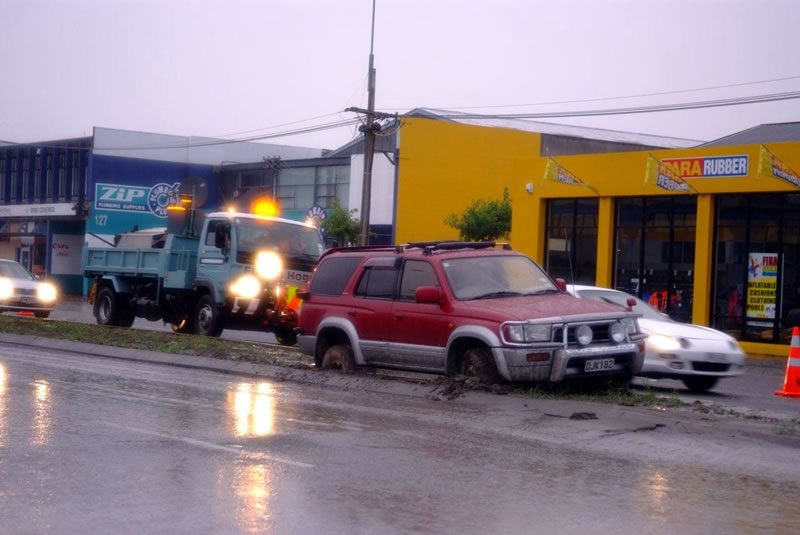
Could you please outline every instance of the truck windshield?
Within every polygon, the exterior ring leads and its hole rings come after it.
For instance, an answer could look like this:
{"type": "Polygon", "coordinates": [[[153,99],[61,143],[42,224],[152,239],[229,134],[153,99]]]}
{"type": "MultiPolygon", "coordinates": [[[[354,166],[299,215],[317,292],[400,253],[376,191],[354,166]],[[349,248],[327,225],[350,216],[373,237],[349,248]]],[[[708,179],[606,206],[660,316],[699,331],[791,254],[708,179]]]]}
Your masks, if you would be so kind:
{"type": "Polygon", "coordinates": [[[531,295],[547,293],[555,293],[559,291],[542,269],[527,257],[521,256],[481,256],[459,258],[443,261],[442,265],[453,293],[457,299],[465,300],[510,297],[524,295],[531,295]]]}
{"type": "Polygon", "coordinates": [[[243,253],[254,253],[266,249],[277,249],[284,255],[289,257],[302,258],[316,261],[325,249],[320,235],[317,229],[300,224],[295,224],[282,221],[262,219],[236,218],[235,223],[238,239],[238,250],[243,253]]]}

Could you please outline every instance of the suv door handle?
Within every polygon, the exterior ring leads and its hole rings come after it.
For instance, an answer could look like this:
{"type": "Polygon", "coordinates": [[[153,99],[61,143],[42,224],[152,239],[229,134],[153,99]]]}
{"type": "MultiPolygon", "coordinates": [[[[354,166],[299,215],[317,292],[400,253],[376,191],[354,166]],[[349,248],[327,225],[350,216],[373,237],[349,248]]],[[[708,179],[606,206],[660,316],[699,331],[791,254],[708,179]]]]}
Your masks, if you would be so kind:
{"type": "Polygon", "coordinates": [[[356,316],[356,312],[354,311],[349,311],[348,310],[347,315],[351,317],[355,317],[356,316]]]}
{"type": "Polygon", "coordinates": [[[394,314],[394,318],[399,320],[404,318],[404,315],[400,314],[394,314]]]}

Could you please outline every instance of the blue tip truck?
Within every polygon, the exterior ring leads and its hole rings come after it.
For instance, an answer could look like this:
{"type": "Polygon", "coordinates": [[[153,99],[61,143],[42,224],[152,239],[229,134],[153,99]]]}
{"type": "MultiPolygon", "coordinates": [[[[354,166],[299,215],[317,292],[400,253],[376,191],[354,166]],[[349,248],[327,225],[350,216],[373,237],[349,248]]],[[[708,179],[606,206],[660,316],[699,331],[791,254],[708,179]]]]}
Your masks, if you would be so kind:
{"type": "Polygon", "coordinates": [[[115,247],[84,247],[82,261],[84,276],[91,279],[89,298],[97,324],[130,327],[136,317],[170,324],[175,332],[217,336],[226,328],[269,331],[274,333],[279,343],[290,346],[296,342],[297,311],[300,303],[295,293],[308,279],[325,247],[317,228],[296,221],[237,212],[214,212],[205,214],[176,205],[177,218],[170,215],[169,227],[122,234],[115,247]]]}

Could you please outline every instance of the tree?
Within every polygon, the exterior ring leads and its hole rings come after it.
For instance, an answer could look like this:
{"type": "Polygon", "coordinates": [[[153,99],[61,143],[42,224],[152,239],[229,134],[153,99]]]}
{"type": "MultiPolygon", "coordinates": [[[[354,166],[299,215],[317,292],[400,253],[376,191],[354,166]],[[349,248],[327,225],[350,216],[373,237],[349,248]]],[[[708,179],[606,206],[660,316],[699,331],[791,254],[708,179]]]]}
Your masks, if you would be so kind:
{"type": "Polygon", "coordinates": [[[467,241],[495,241],[500,238],[509,239],[511,228],[511,201],[508,188],[504,188],[503,200],[487,200],[483,199],[477,200],[467,207],[461,215],[451,214],[446,217],[444,222],[459,231],[460,239],[467,241]]]}
{"type": "Polygon", "coordinates": [[[341,245],[346,245],[358,242],[360,234],[360,221],[352,216],[359,210],[355,209],[348,211],[343,208],[335,197],[332,201],[332,211],[322,222],[321,227],[329,237],[333,238],[341,245]]]}

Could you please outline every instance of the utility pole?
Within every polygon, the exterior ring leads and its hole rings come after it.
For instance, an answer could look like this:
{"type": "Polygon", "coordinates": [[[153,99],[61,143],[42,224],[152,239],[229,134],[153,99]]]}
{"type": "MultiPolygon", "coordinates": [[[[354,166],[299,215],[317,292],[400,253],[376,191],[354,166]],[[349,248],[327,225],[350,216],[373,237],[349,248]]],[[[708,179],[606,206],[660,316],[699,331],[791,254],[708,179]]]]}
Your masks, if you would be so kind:
{"type": "Polygon", "coordinates": [[[374,67],[374,56],[373,52],[374,42],[375,0],[373,0],[370,48],[368,75],[368,105],[365,123],[362,127],[364,134],[364,164],[361,207],[361,220],[360,245],[367,245],[369,240],[369,228],[371,193],[371,180],[375,142],[374,118],[375,104],[375,81],[376,75],[374,67]]]}

